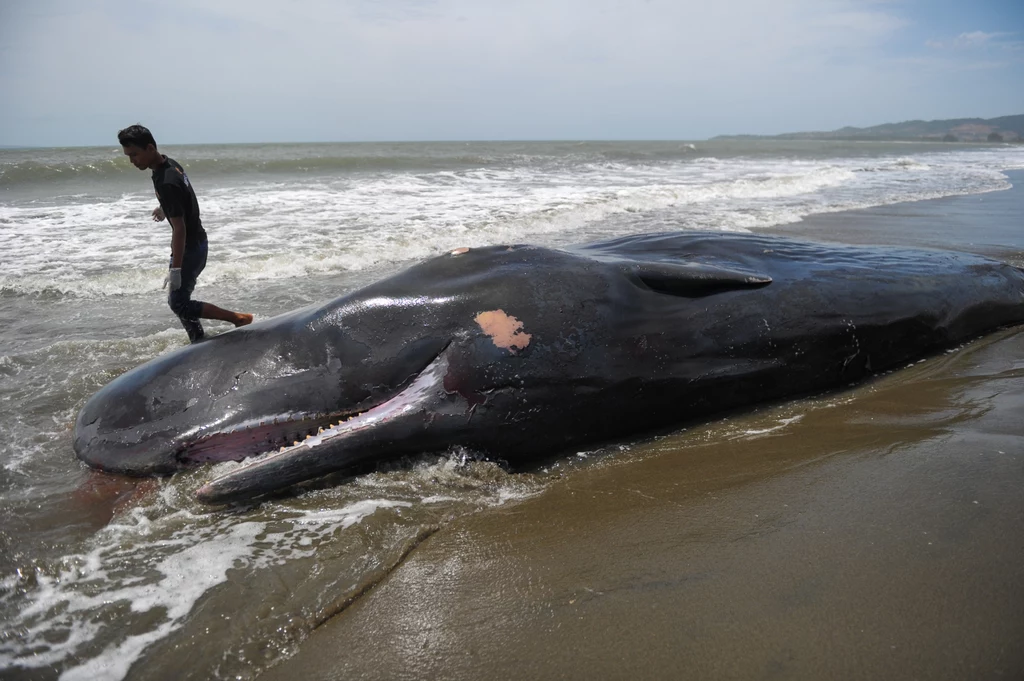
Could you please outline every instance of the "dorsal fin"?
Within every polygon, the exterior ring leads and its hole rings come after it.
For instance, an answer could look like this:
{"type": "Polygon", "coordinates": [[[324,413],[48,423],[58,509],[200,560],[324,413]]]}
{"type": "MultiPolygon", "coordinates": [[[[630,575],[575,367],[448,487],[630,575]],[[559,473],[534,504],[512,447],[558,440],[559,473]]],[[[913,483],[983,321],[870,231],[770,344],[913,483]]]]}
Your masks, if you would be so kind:
{"type": "Polygon", "coordinates": [[[634,262],[626,265],[626,270],[637,277],[652,290],[673,295],[688,297],[699,297],[730,290],[764,287],[772,282],[771,276],[764,274],[702,263],[634,262]]]}

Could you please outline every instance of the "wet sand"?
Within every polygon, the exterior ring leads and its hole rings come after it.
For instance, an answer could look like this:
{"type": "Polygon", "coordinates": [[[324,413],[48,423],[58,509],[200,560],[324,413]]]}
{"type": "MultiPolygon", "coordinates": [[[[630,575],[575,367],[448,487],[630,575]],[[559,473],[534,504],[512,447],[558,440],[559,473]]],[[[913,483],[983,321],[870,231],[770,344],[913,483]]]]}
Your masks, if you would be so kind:
{"type": "MultiPolygon", "coordinates": [[[[530,499],[453,520],[428,537],[378,584],[316,629],[293,656],[261,675],[260,679],[639,679],[1021,679],[1024,673],[1024,328],[1018,326],[843,392],[766,407],[632,447],[593,466],[572,470],[530,499]]],[[[773,231],[809,238],[958,248],[1001,257],[1020,265],[1024,259],[1024,173],[1014,173],[1012,191],[823,216],[773,231]]]]}

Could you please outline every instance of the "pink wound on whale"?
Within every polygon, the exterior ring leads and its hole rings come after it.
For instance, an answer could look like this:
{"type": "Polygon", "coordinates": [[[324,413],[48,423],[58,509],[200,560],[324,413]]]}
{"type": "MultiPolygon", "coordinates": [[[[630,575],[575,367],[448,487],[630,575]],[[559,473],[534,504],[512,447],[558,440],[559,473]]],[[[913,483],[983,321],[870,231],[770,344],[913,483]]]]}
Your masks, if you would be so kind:
{"type": "Polygon", "coordinates": [[[502,309],[481,312],[474,319],[485,334],[489,335],[496,346],[514,352],[526,348],[530,342],[532,335],[522,331],[523,323],[514,317],[506,314],[502,309]]]}

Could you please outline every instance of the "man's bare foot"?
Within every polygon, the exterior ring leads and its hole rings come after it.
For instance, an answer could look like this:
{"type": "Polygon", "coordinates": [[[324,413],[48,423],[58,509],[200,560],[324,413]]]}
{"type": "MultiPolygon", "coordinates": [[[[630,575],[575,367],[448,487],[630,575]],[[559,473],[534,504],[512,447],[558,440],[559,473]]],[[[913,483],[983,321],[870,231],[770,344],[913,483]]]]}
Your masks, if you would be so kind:
{"type": "Polygon", "coordinates": [[[249,313],[236,313],[236,317],[233,323],[235,327],[239,327],[251,324],[253,322],[254,316],[249,313]]]}

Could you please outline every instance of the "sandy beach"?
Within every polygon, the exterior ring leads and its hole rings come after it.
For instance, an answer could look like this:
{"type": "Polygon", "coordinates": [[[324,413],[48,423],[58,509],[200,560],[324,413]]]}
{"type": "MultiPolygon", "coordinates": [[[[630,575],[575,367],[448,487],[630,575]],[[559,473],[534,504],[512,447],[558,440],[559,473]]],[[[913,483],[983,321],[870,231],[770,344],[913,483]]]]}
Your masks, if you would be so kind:
{"type": "MultiPolygon", "coordinates": [[[[597,465],[568,472],[538,495],[521,502],[454,519],[426,538],[388,575],[313,631],[294,656],[273,667],[260,679],[716,678],[779,679],[1011,679],[1024,677],[1024,418],[1024,329],[1017,326],[843,392],[765,407],[637,445],[597,465]]],[[[1014,172],[1012,190],[823,215],[771,230],[786,235],[969,250],[1024,265],[1024,173],[1014,172]]]]}

